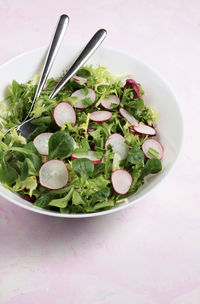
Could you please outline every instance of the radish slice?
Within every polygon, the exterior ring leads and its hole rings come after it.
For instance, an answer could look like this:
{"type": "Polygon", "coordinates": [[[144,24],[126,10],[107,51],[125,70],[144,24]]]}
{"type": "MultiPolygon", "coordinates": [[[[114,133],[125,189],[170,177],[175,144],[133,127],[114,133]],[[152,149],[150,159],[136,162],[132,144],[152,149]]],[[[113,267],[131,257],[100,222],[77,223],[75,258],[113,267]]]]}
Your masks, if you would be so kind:
{"type": "Polygon", "coordinates": [[[66,166],[64,162],[60,160],[54,159],[48,161],[42,165],[39,171],[39,180],[41,185],[46,188],[54,190],[62,188],[68,183],[68,171],[66,166]]]}
{"type": "Polygon", "coordinates": [[[90,114],[90,118],[92,121],[99,122],[103,122],[108,120],[112,117],[112,113],[108,111],[95,111],[91,113],[90,114]]]}
{"type": "Polygon", "coordinates": [[[121,108],[120,107],[119,112],[123,118],[124,117],[131,125],[138,126],[138,122],[133,115],[132,115],[127,111],[123,108],[121,108]]]}
{"type": "Polygon", "coordinates": [[[65,102],[60,102],[62,103],[57,104],[54,109],[53,112],[53,117],[56,124],[60,127],[62,127],[65,122],[75,124],[76,122],[76,114],[73,108],[69,103],[65,102]]]}
{"type": "Polygon", "coordinates": [[[112,146],[113,152],[118,153],[121,157],[122,161],[124,159],[126,159],[128,152],[128,148],[124,141],[125,141],[125,138],[119,134],[115,133],[114,133],[108,138],[105,144],[105,147],[106,149],[109,144],[112,146]]]}
{"type": "Polygon", "coordinates": [[[86,158],[90,160],[95,164],[101,163],[102,162],[102,158],[100,158],[100,159],[95,156],[94,153],[96,151],[88,151],[88,153],[89,154],[83,155],[72,154],[71,160],[72,158],[72,160],[80,158],[86,158]]]}
{"type": "Polygon", "coordinates": [[[134,134],[132,135],[136,135],[138,133],[134,130],[134,126],[130,126],[130,131],[134,134]]]}
{"type": "Polygon", "coordinates": [[[116,104],[114,105],[119,106],[120,102],[119,96],[118,98],[116,95],[109,95],[108,98],[103,98],[101,101],[101,105],[105,108],[111,110],[115,108],[110,105],[114,104],[116,104]]]}
{"type": "Polygon", "coordinates": [[[139,134],[154,136],[156,135],[156,130],[154,128],[144,124],[140,124],[137,126],[133,126],[133,130],[139,134]]]}
{"type": "Polygon", "coordinates": [[[87,79],[86,78],[75,75],[72,77],[73,80],[81,84],[83,84],[87,85],[87,79]]]}
{"type": "Polygon", "coordinates": [[[53,133],[47,132],[43,133],[42,133],[35,137],[35,140],[34,138],[33,142],[40,155],[47,156],[48,154],[48,145],[49,139],[53,133]]]}
{"type": "Polygon", "coordinates": [[[161,160],[163,158],[164,150],[163,146],[156,140],[152,139],[149,139],[145,140],[142,146],[142,149],[144,153],[147,158],[150,158],[155,157],[149,153],[149,149],[152,149],[158,152],[159,153],[157,158],[161,160]]]}
{"type": "Polygon", "coordinates": [[[125,194],[128,192],[133,181],[133,177],[132,176],[128,171],[119,169],[112,172],[111,178],[112,184],[114,191],[118,193],[119,194],[125,194]]]}
{"type": "Polygon", "coordinates": [[[77,90],[74,92],[73,92],[71,96],[74,97],[78,97],[78,103],[76,104],[76,108],[81,109],[87,108],[88,107],[84,106],[81,100],[86,99],[84,98],[89,98],[93,101],[91,102],[94,103],[96,99],[96,95],[95,91],[89,88],[88,89],[88,94],[86,95],[84,95],[83,91],[82,93],[82,89],[77,90]]]}

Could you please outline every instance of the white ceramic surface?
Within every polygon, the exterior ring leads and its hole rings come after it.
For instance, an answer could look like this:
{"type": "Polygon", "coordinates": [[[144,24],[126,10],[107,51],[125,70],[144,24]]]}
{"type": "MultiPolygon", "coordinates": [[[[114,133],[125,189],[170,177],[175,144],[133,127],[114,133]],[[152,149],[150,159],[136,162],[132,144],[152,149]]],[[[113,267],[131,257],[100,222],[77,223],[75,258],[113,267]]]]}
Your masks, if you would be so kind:
{"type": "MultiPolygon", "coordinates": [[[[135,203],[154,190],[158,184],[162,182],[172,169],[180,153],[183,139],[183,123],[181,114],[177,99],[169,84],[163,79],[161,75],[150,66],[129,54],[108,48],[100,47],[88,62],[95,65],[99,64],[107,67],[110,72],[118,74],[124,73],[131,74],[137,82],[140,82],[145,92],[145,104],[151,107],[160,114],[157,120],[158,137],[165,150],[163,161],[163,170],[158,174],[147,178],[144,185],[133,195],[129,197],[128,202],[120,204],[115,208],[110,210],[96,213],[82,214],[62,214],[42,209],[34,206],[17,195],[6,189],[0,184],[0,195],[17,205],[35,212],[53,216],[72,218],[78,218],[96,216],[111,213],[129,206],[135,203]]],[[[41,62],[47,48],[43,47],[23,54],[18,56],[4,64],[0,68],[0,99],[2,100],[5,96],[7,86],[15,79],[19,82],[26,82],[37,73],[41,72],[41,62]]],[[[83,46],[73,45],[63,45],[59,52],[49,77],[57,77],[71,64],[80,52],[83,46]]]]}

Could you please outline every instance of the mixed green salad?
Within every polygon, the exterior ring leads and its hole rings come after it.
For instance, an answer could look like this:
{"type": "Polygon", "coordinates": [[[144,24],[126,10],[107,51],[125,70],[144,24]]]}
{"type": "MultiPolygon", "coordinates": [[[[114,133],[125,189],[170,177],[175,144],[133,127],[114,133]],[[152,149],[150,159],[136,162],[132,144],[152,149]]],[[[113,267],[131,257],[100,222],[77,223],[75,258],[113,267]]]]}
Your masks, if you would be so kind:
{"type": "Polygon", "coordinates": [[[97,212],[110,209],[123,202],[125,198],[136,192],[144,182],[144,178],[148,175],[157,173],[162,170],[163,147],[156,139],[155,121],[157,116],[151,108],[144,104],[143,98],[144,92],[140,84],[130,78],[124,81],[120,75],[113,75],[104,67],[100,66],[96,68],[91,65],[82,67],[78,72],[52,100],[48,97],[60,79],[50,78],[37,101],[30,116],[35,118],[32,122],[35,126],[35,130],[26,139],[14,128],[4,136],[6,130],[22,122],[28,112],[34,96],[39,78],[38,74],[25,84],[20,84],[14,79],[9,89],[9,95],[0,105],[0,181],[4,187],[19,193],[22,197],[38,207],[63,213],[80,213],[97,212]]]}

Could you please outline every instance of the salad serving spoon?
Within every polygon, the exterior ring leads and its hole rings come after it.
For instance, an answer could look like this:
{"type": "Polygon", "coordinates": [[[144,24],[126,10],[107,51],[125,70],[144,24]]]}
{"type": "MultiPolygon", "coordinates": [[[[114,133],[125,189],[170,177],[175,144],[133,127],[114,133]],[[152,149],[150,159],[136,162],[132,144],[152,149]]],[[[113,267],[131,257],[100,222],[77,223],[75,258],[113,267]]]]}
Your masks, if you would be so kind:
{"type": "MultiPolygon", "coordinates": [[[[105,29],[102,29],[98,30],[87,44],[81,53],[72,65],[64,76],[56,86],[52,92],[49,97],[50,99],[54,98],[63,87],[74,75],[80,68],[90,57],[96,50],[100,45],[106,37],[107,33],[105,29]]],[[[19,125],[16,128],[17,132],[19,133],[26,138],[28,137],[30,133],[32,133],[37,126],[34,125],[30,122],[36,118],[32,117],[24,121],[19,125]]],[[[32,104],[31,108],[32,110],[35,103],[35,99],[32,104]]]]}
{"type": "MultiPolygon", "coordinates": [[[[10,129],[6,131],[4,135],[6,135],[11,129],[16,128],[17,132],[21,132],[21,127],[22,125],[26,126],[26,120],[27,122],[30,115],[36,101],[40,95],[41,92],[45,84],[53,64],[64,37],[65,32],[67,28],[69,21],[69,17],[64,14],[60,16],[54,33],[49,46],[45,60],[42,72],[39,81],[33,100],[27,115],[21,124],[11,128],[10,129]]],[[[27,123],[27,127],[28,129],[28,125],[27,123]]]]}

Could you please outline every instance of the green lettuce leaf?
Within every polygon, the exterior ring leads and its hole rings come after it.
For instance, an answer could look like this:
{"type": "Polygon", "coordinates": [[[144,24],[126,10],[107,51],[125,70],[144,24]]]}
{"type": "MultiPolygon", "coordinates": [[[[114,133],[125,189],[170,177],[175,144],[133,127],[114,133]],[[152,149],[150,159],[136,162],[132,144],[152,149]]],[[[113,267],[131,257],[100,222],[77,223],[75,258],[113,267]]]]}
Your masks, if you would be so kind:
{"type": "Polygon", "coordinates": [[[36,189],[38,184],[37,185],[37,180],[35,176],[29,176],[31,177],[27,177],[24,181],[22,181],[19,179],[17,180],[15,185],[13,186],[13,190],[17,192],[25,189],[27,190],[29,195],[32,196],[33,191],[36,189]]]}
{"type": "Polygon", "coordinates": [[[51,200],[49,204],[47,205],[56,207],[60,208],[64,208],[67,207],[69,200],[71,200],[73,193],[74,189],[73,186],[66,196],[62,198],[56,199],[51,200]]]}
{"type": "Polygon", "coordinates": [[[59,158],[62,159],[69,157],[72,153],[73,151],[73,147],[74,143],[72,138],[68,133],[61,131],[57,131],[51,136],[48,143],[49,153],[48,155],[49,159],[59,158]]]}

